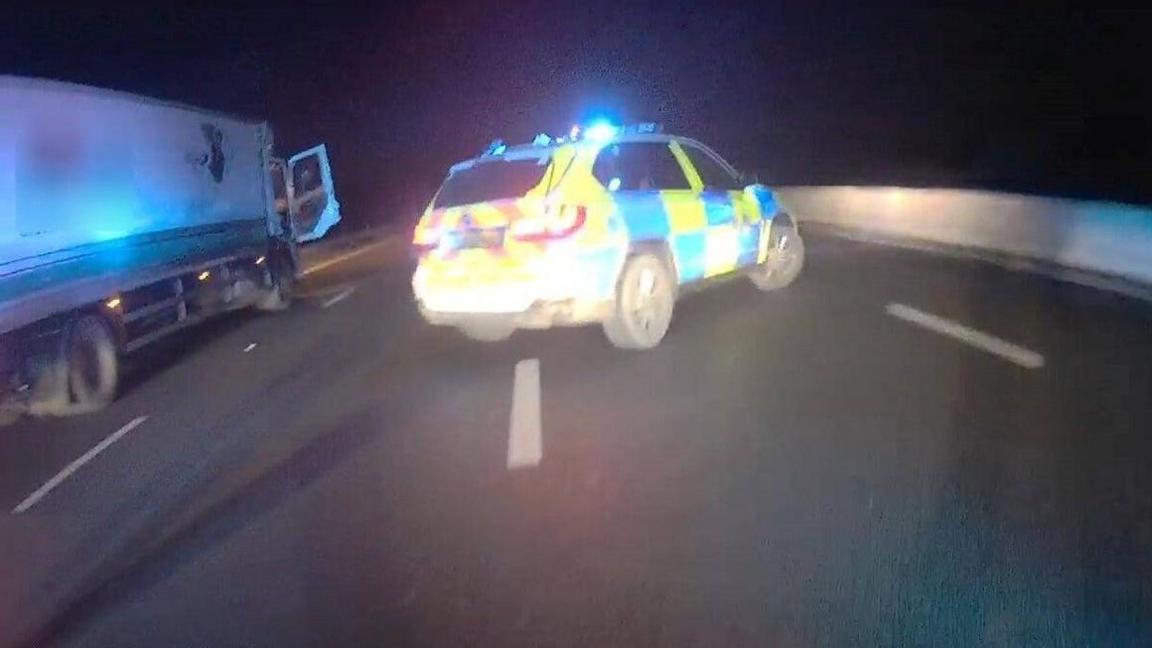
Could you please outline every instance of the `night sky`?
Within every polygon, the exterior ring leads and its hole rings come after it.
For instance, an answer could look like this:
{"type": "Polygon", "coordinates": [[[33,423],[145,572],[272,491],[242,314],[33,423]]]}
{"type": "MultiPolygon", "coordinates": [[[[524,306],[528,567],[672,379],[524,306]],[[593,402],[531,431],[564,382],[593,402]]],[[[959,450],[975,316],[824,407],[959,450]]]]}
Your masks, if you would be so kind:
{"type": "Polygon", "coordinates": [[[602,114],[629,121],[661,121],[668,131],[697,137],[769,182],[802,184],[849,183],[979,187],[1152,202],[1152,106],[1150,14],[1011,9],[989,12],[861,8],[859,2],[788,11],[767,2],[704,8],[704,3],[532,2],[445,1],[387,5],[369,10],[333,10],[303,2],[233,2],[224,7],[127,9],[93,2],[72,8],[33,2],[7,9],[0,33],[0,73],[54,78],[151,95],[272,121],[283,154],[323,141],[332,152],[337,184],[349,226],[414,220],[450,163],[479,153],[494,137],[523,142],[539,131],[560,132],[575,121],[602,114]]]}

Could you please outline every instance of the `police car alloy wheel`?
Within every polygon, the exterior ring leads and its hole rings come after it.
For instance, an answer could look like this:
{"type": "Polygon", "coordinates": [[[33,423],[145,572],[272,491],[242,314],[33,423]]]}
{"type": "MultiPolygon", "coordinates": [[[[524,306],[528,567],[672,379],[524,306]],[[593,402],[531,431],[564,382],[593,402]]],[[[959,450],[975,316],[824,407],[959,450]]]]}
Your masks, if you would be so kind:
{"type": "Polygon", "coordinates": [[[636,349],[646,349],[654,347],[662,340],[670,325],[675,301],[675,284],[666,264],[654,255],[641,255],[630,258],[625,265],[618,283],[614,316],[604,323],[604,330],[611,343],[619,348],[636,349]]]}
{"type": "Polygon", "coordinates": [[[748,276],[759,289],[767,291],[781,289],[791,284],[797,277],[803,268],[805,257],[805,249],[803,241],[794,227],[784,227],[774,231],[769,242],[770,248],[767,259],[761,264],[752,269],[748,276]]]}

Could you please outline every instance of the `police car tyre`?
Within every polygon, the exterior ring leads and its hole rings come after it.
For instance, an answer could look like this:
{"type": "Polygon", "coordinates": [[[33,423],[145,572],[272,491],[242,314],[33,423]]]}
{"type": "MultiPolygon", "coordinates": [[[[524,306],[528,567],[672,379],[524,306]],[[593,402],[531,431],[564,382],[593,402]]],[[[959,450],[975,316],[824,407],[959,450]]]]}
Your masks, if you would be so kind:
{"type": "Polygon", "coordinates": [[[774,228],[769,242],[770,250],[766,261],[751,269],[749,276],[756,287],[765,292],[785,288],[795,281],[803,267],[805,259],[805,249],[803,240],[794,227],[774,228]]]}
{"type": "Polygon", "coordinates": [[[508,339],[514,331],[514,326],[507,324],[496,322],[477,322],[459,325],[461,332],[467,337],[476,341],[489,342],[496,342],[508,339]]]}
{"type": "Polygon", "coordinates": [[[73,404],[73,413],[98,410],[112,402],[116,395],[119,377],[119,358],[114,336],[107,322],[97,315],[84,315],[74,321],[67,334],[66,353],[68,387],[71,393],[73,404]]]}
{"type": "Polygon", "coordinates": [[[663,259],[651,254],[644,254],[628,258],[617,284],[614,313],[603,325],[606,336],[615,347],[626,349],[648,349],[654,347],[663,339],[670,325],[676,297],[676,285],[669,268],[663,259]]]}

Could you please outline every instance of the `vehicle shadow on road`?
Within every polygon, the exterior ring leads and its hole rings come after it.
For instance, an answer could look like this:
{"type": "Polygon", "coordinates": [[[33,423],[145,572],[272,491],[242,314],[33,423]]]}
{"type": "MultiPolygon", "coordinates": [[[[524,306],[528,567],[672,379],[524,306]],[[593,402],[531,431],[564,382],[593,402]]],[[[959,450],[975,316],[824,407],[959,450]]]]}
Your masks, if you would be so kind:
{"type": "Polygon", "coordinates": [[[43,646],[63,642],[74,636],[90,623],[168,579],[186,565],[275,509],[287,499],[337,467],[369,441],[378,430],[369,411],[360,411],[339,421],[326,433],[315,436],[284,459],[238,488],[230,491],[219,499],[197,509],[193,505],[185,513],[178,505],[172,515],[164,516],[123,544],[126,549],[111,559],[78,595],[18,646],[43,646]]]}
{"type": "Polygon", "coordinates": [[[122,397],[134,391],[155,377],[169,370],[213,343],[242,328],[258,318],[266,315],[249,310],[243,310],[226,314],[209,320],[197,326],[170,336],[127,357],[124,366],[124,370],[119,392],[122,397]]]}

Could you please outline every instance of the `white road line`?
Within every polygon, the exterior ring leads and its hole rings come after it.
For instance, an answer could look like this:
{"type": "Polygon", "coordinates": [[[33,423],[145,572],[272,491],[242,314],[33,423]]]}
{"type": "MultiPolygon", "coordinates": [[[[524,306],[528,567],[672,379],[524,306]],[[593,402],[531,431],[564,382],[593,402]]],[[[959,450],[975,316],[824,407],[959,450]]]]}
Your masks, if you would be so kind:
{"type": "Polygon", "coordinates": [[[391,239],[386,239],[369,244],[347,253],[321,262],[310,266],[303,270],[300,274],[305,276],[336,264],[341,263],[371,250],[389,243],[391,239]]]}
{"type": "Polygon", "coordinates": [[[322,303],[322,308],[326,309],[342,301],[355,292],[355,287],[350,287],[332,297],[329,298],[322,303]]]}
{"type": "Polygon", "coordinates": [[[244,348],[243,353],[247,353],[251,351],[257,347],[257,344],[253,342],[254,343],[250,343],[244,348]]]}
{"type": "Polygon", "coordinates": [[[147,420],[148,416],[141,416],[134,419],[110,435],[67,466],[24,500],[13,509],[14,514],[23,513],[35,505],[80,468],[129,432],[143,423],[147,420]]]}
{"type": "Polygon", "coordinates": [[[893,303],[886,306],[886,310],[888,314],[908,322],[961,341],[974,347],[1001,357],[1020,366],[1031,369],[1039,369],[1046,362],[1041,354],[955,322],[914,308],[903,304],[893,303]]]}
{"type": "Polygon", "coordinates": [[[509,435],[507,463],[508,469],[513,469],[538,466],[542,458],[541,413],[540,402],[540,364],[538,358],[519,361],[515,368],[515,373],[509,435]]]}

